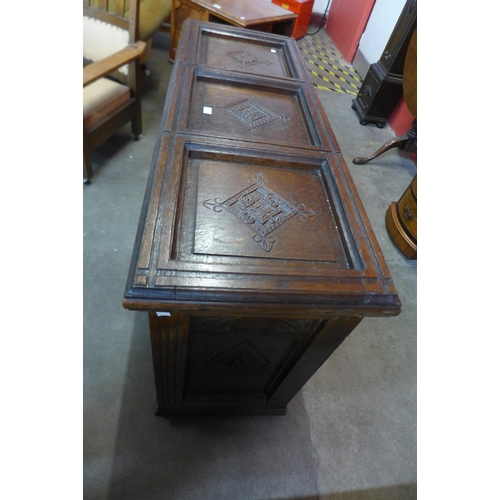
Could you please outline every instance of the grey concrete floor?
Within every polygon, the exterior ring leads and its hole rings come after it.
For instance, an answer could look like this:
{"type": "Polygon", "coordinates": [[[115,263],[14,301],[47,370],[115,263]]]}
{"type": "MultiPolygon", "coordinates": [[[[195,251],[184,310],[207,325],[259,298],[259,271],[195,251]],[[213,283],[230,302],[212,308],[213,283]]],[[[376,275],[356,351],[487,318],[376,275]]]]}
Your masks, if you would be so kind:
{"type": "Polygon", "coordinates": [[[366,318],[288,405],[288,415],[280,417],[261,417],[198,419],[177,423],[154,415],[154,382],[146,313],[123,310],[121,303],[148,174],[171,70],[168,60],[168,34],[157,33],[148,66],[152,74],[143,79],[143,137],[134,142],[127,127],[93,153],[95,176],[92,183],[84,188],[84,305],[84,499],[206,500],[211,499],[273,500],[346,499],[416,499],[417,463],[417,303],[417,264],[404,258],[390,241],[383,218],[390,203],[398,200],[417,172],[414,163],[403,153],[393,149],[365,166],[353,165],[353,157],[369,155],[394,135],[390,129],[360,125],[351,106],[352,96],[334,92],[318,91],[393,277],[402,302],[402,314],[393,318],[366,318]]]}

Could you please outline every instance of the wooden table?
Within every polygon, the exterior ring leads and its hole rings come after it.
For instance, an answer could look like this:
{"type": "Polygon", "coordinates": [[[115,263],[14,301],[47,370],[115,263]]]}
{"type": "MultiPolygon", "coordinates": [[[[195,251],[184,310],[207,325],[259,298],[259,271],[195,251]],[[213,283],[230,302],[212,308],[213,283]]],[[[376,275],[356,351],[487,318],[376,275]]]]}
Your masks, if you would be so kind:
{"type": "Polygon", "coordinates": [[[291,36],[298,16],[291,11],[264,0],[175,0],[171,18],[170,59],[172,63],[175,58],[181,32],[184,21],[189,18],[205,21],[221,23],[254,30],[273,33],[285,36],[291,36]]]}
{"type": "Polygon", "coordinates": [[[123,302],[124,308],[148,312],[156,388],[156,414],[174,417],[201,415],[285,414],[287,404],[365,316],[391,316],[400,313],[400,300],[365,212],[294,40],[286,37],[186,19],[167,96],[159,136],[152,163],[123,302]]]}

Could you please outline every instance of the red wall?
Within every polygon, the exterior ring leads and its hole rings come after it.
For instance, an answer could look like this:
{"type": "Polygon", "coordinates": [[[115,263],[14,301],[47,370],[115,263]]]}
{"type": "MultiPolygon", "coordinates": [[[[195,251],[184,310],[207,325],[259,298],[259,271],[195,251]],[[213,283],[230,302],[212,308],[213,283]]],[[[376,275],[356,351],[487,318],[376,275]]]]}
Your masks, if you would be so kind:
{"type": "MultiPolygon", "coordinates": [[[[397,137],[404,135],[406,132],[412,128],[412,123],[414,118],[411,114],[406,105],[403,98],[402,98],[394,110],[389,117],[388,122],[389,125],[397,137]]],[[[416,165],[417,163],[417,155],[414,153],[408,153],[411,158],[416,165]]]]}
{"type": "Polygon", "coordinates": [[[411,114],[402,98],[389,117],[388,122],[390,126],[396,135],[396,136],[400,136],[405,134],[412,127],[412,123],[414,118],[411,114]]]}
{"type": "Polygon", "coordinates": [[[359,41],[364,31],[372,10],[375,0],[332,0],[329,11],[325,29],[328,35],[342,55],[345,60],[350,63],[353,61],[359,41]]]}

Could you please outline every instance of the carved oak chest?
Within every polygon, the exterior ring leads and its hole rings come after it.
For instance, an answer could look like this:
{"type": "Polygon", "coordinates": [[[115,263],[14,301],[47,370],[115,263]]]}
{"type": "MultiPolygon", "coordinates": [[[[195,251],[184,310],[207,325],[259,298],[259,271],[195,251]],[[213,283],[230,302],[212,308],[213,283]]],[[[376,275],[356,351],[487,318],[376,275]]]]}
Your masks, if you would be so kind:
{"type": "Polygon", "coordinates": [[[365,316],[387,316],[399,314],[400,302],[386,264],[294,40],[290,38],[187,19],[184,24],[152,164],[123,302],[124,308],[148,312],[155,374],[157,414],[169,416],[236,414],[284,414],[290,400],[365,316]]]}

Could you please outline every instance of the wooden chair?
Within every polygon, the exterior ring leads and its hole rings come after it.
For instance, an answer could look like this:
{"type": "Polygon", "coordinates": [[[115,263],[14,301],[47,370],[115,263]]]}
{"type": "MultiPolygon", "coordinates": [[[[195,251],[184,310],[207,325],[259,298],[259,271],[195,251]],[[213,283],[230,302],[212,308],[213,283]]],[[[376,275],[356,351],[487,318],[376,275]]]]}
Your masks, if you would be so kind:
{"type": "Polygon", "coordinates": [[[123,0],[115,0],[111,10],[108,0],[91,1],[84,0],[83,11],[84,55],[83,82],[83,180],[88,184],[93,176],[90,153],[126,124],[131,122],[133,137],[137,140],[142,132],[140,86],[140,58],[146,44],[139,40],[139,0],[130,0],[129,17],[125,17],[123,0]]]}

